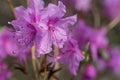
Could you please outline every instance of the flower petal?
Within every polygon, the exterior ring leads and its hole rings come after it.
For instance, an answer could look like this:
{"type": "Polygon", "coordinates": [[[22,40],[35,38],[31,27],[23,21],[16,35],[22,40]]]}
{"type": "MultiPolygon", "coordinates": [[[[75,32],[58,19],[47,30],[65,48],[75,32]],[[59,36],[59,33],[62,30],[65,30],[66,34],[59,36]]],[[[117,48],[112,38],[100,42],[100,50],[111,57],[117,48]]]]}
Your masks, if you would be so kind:
{"type": "Polygon", "coordinates": [[[52,51],[52,47],[51,49],[52,45],[52,39],[51,41],[52,38],[49,32],[46,32],[44,36],[44,38],[43,36],[40,43],[41,44],[36,47],[38,48],[37,51],[39,54],[46,54],[52,51]]]}

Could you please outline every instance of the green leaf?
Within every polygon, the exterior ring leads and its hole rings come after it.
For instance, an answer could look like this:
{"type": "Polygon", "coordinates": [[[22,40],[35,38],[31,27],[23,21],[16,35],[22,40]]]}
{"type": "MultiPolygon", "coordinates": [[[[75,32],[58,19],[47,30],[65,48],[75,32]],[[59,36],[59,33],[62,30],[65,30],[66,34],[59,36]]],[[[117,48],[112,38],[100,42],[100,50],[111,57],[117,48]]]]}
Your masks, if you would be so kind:
{"type": "Polygon", "coordinates": [[[100,53],[104,59],[108,60],[109,59],[109,55],[108,54],[105,50],[101,49],[100,48],[100,53]]]}
{"type": "Polygon", "coordinates": [[[85,45],[84,50],[85,53],[88,52],[89,48],[89,42],[85,45]]]}

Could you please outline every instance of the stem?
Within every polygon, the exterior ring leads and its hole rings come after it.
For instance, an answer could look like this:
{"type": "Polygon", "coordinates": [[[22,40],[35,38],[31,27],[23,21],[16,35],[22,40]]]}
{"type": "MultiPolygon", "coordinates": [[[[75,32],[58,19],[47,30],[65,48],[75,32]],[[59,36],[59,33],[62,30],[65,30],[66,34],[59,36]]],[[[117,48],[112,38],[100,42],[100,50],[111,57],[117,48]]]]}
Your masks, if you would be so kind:
{"type": "Polygon", "coordinates": [[[70,79],[70,80],[74,80],[74,76],[72,75],[70,79]]]}
{"type": "Polygon", "coordinates": [[[53,76],[51,76],[57,80],[58,80],[60,79],[56,76],[58,75],[53,74],[53,76]]]}
{"type": "Polygon", "coordinates": [[[118,16],[114,19],[108,24],[107,29],[109,31],[117,25],[120,21],[120,15],[118,16]]]}
{"type": "Polygon", "coordinates": [[[34,45],[31,49],[32,57],[32,62],[35,75],[35,80],[37,80],[38,76],[36,65],[36,61],[35,54],[35,47],[34,45]]]}
{"type": "Polygon", "coordinates": [[[47,60],[47,55],[45,53],[44,62],[44,76],[43,80],[46,80],[46,75],[47,67],[47,63],[46,58],[47,60]]]}
{"type": "Polygon", "coordinates": [[[26,3],[28,7],[29,1],[30,0],[26,0],[26,3]]]}
{"type": "Polygon", "coordinates": [[[6,0],[9,7],[12,15],[15,20],[16,18],[14,12],[14,8],[12,4],[11,0],[6,0]]]}
{"type": "Polygon", "coordinates": [[[101,24],[100,20],[101,20],[99,11],[98,10],[96,6],[97,4],[96,5],[96,0],[92,0],[92,12],[94,20],[94,26],[97,27],[95,28],[100,27],[100,22],[101,24]]]}
{"type": "Polygon", "coordinates": [[[28,71],[27,66],[27,62],[25,61],[23,61],[24,67],[24,73],[27,74],[28,74],[28,72],[27,69],[28,71]]]}

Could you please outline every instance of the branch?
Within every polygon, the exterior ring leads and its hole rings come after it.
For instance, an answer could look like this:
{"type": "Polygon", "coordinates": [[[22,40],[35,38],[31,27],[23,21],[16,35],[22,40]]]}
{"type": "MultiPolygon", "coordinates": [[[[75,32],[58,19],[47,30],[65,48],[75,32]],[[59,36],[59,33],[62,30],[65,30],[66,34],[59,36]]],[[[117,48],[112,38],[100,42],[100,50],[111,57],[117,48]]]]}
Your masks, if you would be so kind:
{"type": "Polygon", "coordinates": [[[46,80],[46,76],[47,68],[47,55],[45,53],[44,62],[44,75],[43,80],[46,80]]]}
{"type": "Polygon", "coordinates": [[[35,80],[39,79],[38,78],[38,74],[36,66],[36,62],[35,53],[35,47],[34,45],[31,49],[32,57],[32,62],[34,70],[35,76],[35,80]]]}
{"type": "Polygon", "coordinates": [[[6,0],[9,7],[12,15],[15,20],[16,18],[16,17],[14,13],[14,8],[12,4],[11,0],[6,0]]]}
{"type": "Polygon", "coordinates": [[[114,19],[108,24],[107,29],[109,31],[117,25],[120,21],[120,15],[118,16],[114,19]]]}

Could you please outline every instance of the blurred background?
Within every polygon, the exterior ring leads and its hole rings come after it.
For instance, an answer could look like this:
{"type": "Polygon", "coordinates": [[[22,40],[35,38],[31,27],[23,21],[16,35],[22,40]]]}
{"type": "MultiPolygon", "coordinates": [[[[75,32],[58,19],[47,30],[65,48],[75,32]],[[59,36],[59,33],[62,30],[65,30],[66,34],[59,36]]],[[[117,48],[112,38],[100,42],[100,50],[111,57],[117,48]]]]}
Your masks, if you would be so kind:
{"type": "MultiPolygon", "coordinates": [[[[85,11],[81,9],[80,10],[75,7],[75,5],[78,5],[73,2],[75,1],[70,0],[71,2],[71,3],[67,3],[66,4],[67,0],[62,0],[67,7],[67,12],[65,16],[69,16],[75,14],[79,15],[78,16],[78,19],[84,19],[89,25],[95,27],[93,28],[98,28],[108,25],[111,21],[115,19],[115,18],[112,17],[108,15],[105,11],[105,5],[104,7],[105,0],[91,0],[89,8],[91,9],[87,11],[85,9],[85,11]]],[[[4,27],[4,26],[13,27],[10,25],[8,25],[8,22],[14,19],[11,13],[8,5],[6,1],[7,0],[0,0],[0,29],[4,27]]],[[[116,26],[115,24],[115,27],[110,30],[107,34],[107,39],[108,37],[110,46],[119,46],[120,44],[120,21],[119,24],[118,22],[116,26]]],[[[14,75],[8,80],[33,80],[31,79],[32,75],[27,75],[27,76],[23,74],[23,73],[18,70],[14,70],[12,66],[14,66],[15,65],[11,63],[13,63],[15,59],[14,60],[10,58],[6,59],[6,61],[8,64],[11,70],[12,69],[14,71],[14,75]]],[[[97,74],[97,78],[94,80],[120,80],[120,77],[116,75],[112,72],[108,70],[104,70],[104,71],[97,74]]],[[[72,76],[68,73],[68,70],[66,66],[65,65],[62,69],[62,71],[58,74],[60,74],[59,77],[60,75],[60,80],[70,80],[67,78],[72,76]]],[[[26,7],[26,5],[27,7],[26,0],[11,0],[15,8],[16,7],[22,5],[26,7]]],[[[55,3],[56,5],[57,1],[55,0],[44,0],[46,5],[50,2],[55,3]]],[[[29,69],[30,73],[34,72],[32,70],[32,65],[31,61],[28,61],[29,65],[29,69]]],[[[80,80],[80,75],[82,74],[77,74],[79,75],[72,80],[80,80]]],[[[120,10],[120,7],[120,6],[116,7],[114,7],[114,9],[111,4],[111,9],[113,9],[120,10]]],[[[113,2],[114,5],[113,6],[116,5],[115,1],[117,2],[117,0],[110,0],[109,1],[113,2]]],[[[120,4],[120,0],[118,0],[118,4],[120,4]]],[[[120,15],[120,11],[119,10],[119,13],[120,15]]],[[[69,0],[67,1],[69,2],[69,0]]],[[[115,15],[117,15],[116,13],[115,15]]],[[[79,4],[79,1],[78,2],[79,4]]]]}

